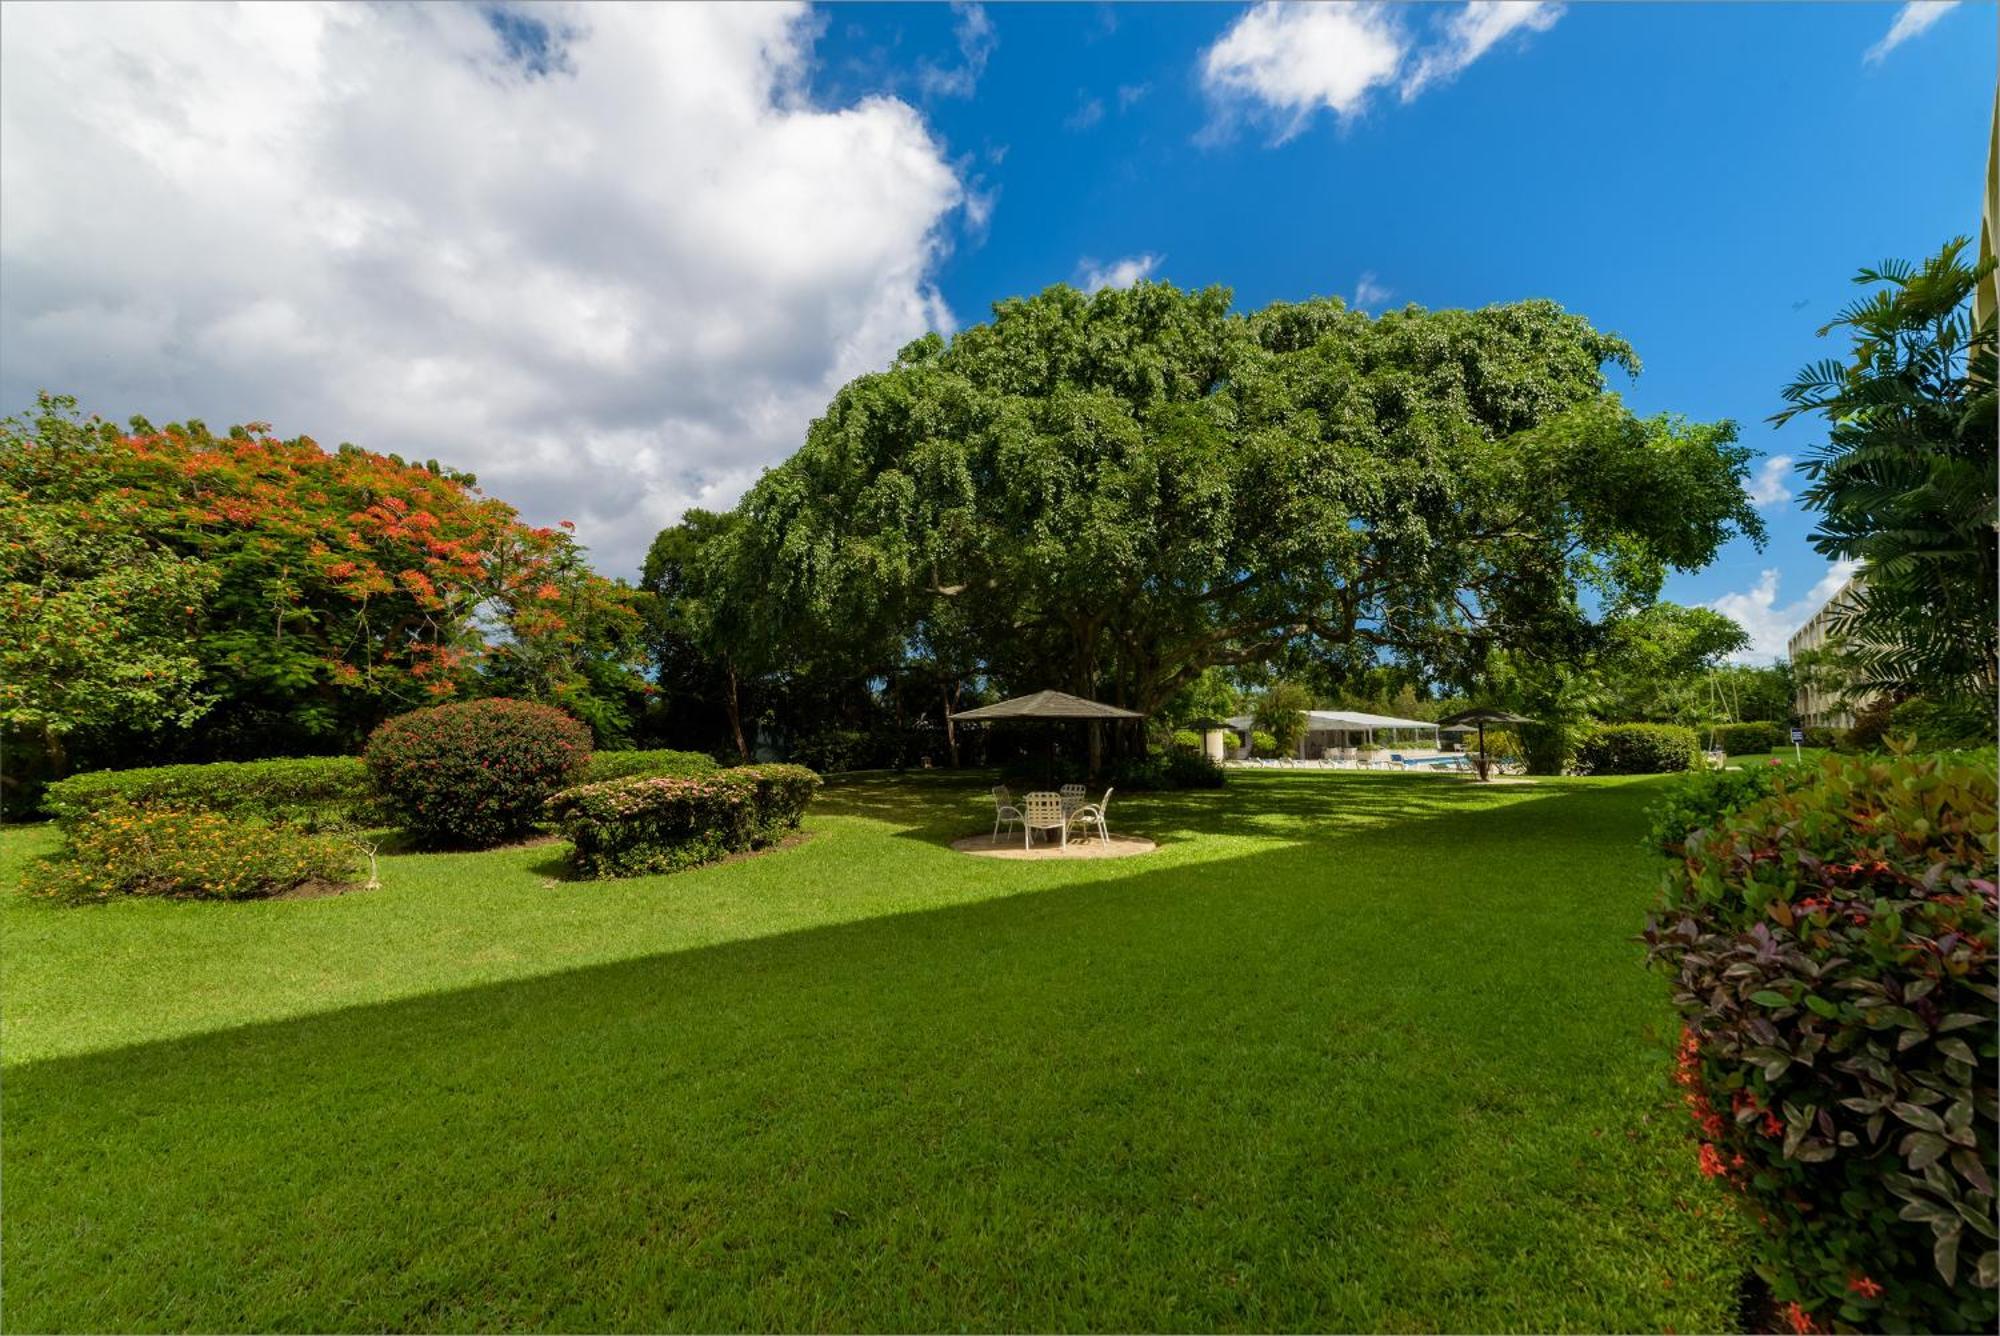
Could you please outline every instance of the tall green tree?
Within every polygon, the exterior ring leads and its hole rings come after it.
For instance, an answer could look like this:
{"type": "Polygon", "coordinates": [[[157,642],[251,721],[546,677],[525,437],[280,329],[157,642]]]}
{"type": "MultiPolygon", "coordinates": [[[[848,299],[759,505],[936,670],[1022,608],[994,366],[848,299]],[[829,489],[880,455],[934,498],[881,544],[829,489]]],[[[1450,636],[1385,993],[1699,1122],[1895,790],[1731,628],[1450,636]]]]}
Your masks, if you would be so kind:
{"type": "Polygon", "coordinates": [[[1997,494],[1994,318],[1974,321],[1972,295],[1994,261],[1967,262],[1968,240],[1960,236],[1920,265],[1893,260],[1859,271],[1854,281],[1873,290],[1818,331],[1822,337],[1839,330],[1849,339],[1849,355],[1808,365],[1782,393],[1789,406],[1771,419],[1779,424],[1812,412],[1830,423],[1827,440],[1805,462],[1811,482],[1801,498],[1820,515],[1811,542],[1823,556],[1860,560],[1857,595],[1833,618],[1861,687],[1893,693],[1992,698],[2000,680],[2000,551],[1996,546],[1997,494]]]}
{"type": "Polygon", "coordinates": [[[743,498],[735,578],[724,601],[745,608],[772,646],[850,649],[858,663],[906,642],[937,599],[953,600],[987,679],[1010,691],[1053,686],[1151,712],[1208,669],[1311,658],[1337,669],[1362,669],[1393,655],[1443,670],[1483,661],[1494,645],[1534,645],[1555,656],[1589,632],[1588,602],[1614,610],[1650,601],[1669,569],[1699,567],[1734,533],[1763,534],[1742,490],[1748,456],[1729,425],[1635,418],[1605,386],[1605,367],[1637,368],[1630,346],[1547,302],[1370,317],[1327,299],[1233,314],[1229,292],[1146,284],[1087,296],[1065,286],[997,305],[991,322],[908,346],[889,369],[845,386],[798,450],[743,498]]]}

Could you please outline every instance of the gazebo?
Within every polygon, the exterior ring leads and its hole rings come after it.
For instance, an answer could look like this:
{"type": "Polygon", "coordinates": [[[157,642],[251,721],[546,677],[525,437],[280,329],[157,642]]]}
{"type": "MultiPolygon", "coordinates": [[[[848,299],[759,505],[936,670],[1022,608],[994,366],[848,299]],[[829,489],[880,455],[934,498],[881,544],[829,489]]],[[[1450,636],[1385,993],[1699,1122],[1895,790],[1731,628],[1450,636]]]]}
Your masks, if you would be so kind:
{"type": "MultiPolygon", "coordinates": [[[[1143,713],[1090,700],[1059,691],[1045,690],[948,715],[953,723],[987,723],[1019,720],[1056,723],[1077,722],[1128,721],[1144,719],[1143,713]]],[[[1054,773],[1054,736],[1052,732],[1049,741],[1049,770],[1054,773]]]]}

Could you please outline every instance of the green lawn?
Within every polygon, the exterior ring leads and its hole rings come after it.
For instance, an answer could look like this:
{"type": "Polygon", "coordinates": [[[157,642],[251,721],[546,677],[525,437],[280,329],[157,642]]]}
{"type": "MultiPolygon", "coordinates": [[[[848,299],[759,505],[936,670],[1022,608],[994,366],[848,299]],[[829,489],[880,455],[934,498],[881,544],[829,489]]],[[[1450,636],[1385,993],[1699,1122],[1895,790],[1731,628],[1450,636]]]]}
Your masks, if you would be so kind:
{"type": "Polygon", "coordinates": [[[1162,850],[1132,861],[1054,865],[971,859],[942,847],[990,812],[978,781],[931,776],[830,785],[800,846],[679,876],[590,885],[557,881],[553,849],[386,858],[382,890],[311,901],[51,908],[11,889],[47,831],[0,831],[6,1325],[10,1330],[301,1329],[1725,1329],[1740,1261],[1721,1200],[1697,1175],[1666,1085],[1672,1014],[1633,942],[1655,875],[1638,841],[1656,781],[1576,780],[1489,787],[1419,775],[1246,772],[1223,791],[1114,801],[1115,827],[1155,836],[1162,850]]]}

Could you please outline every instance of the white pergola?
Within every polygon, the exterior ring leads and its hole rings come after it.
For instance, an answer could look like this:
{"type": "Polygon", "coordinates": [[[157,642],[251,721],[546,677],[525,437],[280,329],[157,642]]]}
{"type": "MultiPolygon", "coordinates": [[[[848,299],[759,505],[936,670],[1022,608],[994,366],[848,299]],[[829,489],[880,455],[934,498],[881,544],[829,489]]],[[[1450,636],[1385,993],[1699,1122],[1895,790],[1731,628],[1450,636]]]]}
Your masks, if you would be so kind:
{"type": "MultiPolygon", "coordinates": [[[[1390,747],[1399,745],[1403,733],[1428,734],[1428,745],[1434,750],[1439,749],[1438,725],[1433,722],[1347,710],[1307,710],[1307,729],[1301,740],[1299,755],[1306,759],[1316,754],[1314,747],[1355,745],[1352,739],[1359,737],[1364,745],[1375,745],[1377,731],[1388,734],[1390,747]],[[1314,735],[1337,735],[1342,741],[1314,743],[1314,735]]],[[[1230,728],[1243,735],[1246,743],[1254,725],[1253,717],[1245,715],[1233,717],[1225,721],[1230,728]]]]}

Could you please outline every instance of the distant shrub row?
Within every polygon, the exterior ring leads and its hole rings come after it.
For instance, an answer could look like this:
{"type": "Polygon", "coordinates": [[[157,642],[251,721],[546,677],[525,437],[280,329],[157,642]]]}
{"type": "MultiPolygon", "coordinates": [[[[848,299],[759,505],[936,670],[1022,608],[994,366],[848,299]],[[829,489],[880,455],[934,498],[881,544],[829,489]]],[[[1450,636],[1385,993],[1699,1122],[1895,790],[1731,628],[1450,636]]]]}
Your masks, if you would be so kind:
{"type": "Polygon", "coordinates": [[[1627,775],[1672,773],[1696,769],[1701,763],[1701,752],[1695,730],[1686,726],[1659,724],[1617,724],[1592,729],[1579,741],[1574,762],[1577,773],[1589,775],[1627,775]]]}
{"type": "Polygon", "coordinates": [[[585,878],[621,877],[675,871],[713,861],[766,843],[797,827],[821,781],[812,770],[792,765],[761,765],[683,775],[642,776],[574,787],[554,795],[545,810],[571,845],[570,863],[585,878]]]}
{"type": "Polygon", "coordinates": [[[1653,839],[1670,858],[1658,904],[1643,933],[1652,963],[1669,975],[1685,1026],[1674,1076],[1694,1124],[1700,1170],[1740,1196],[1753,1227],[1756,1263],[1792,1330],[1994,1331],[2000,1280],[1995,1184],[2000,1178],[2000,1044],[1996,1044],[1996,818],[1995,752],[1954,755],[1843,757],[1689,776],[1654,812],[1653,839]]]}

